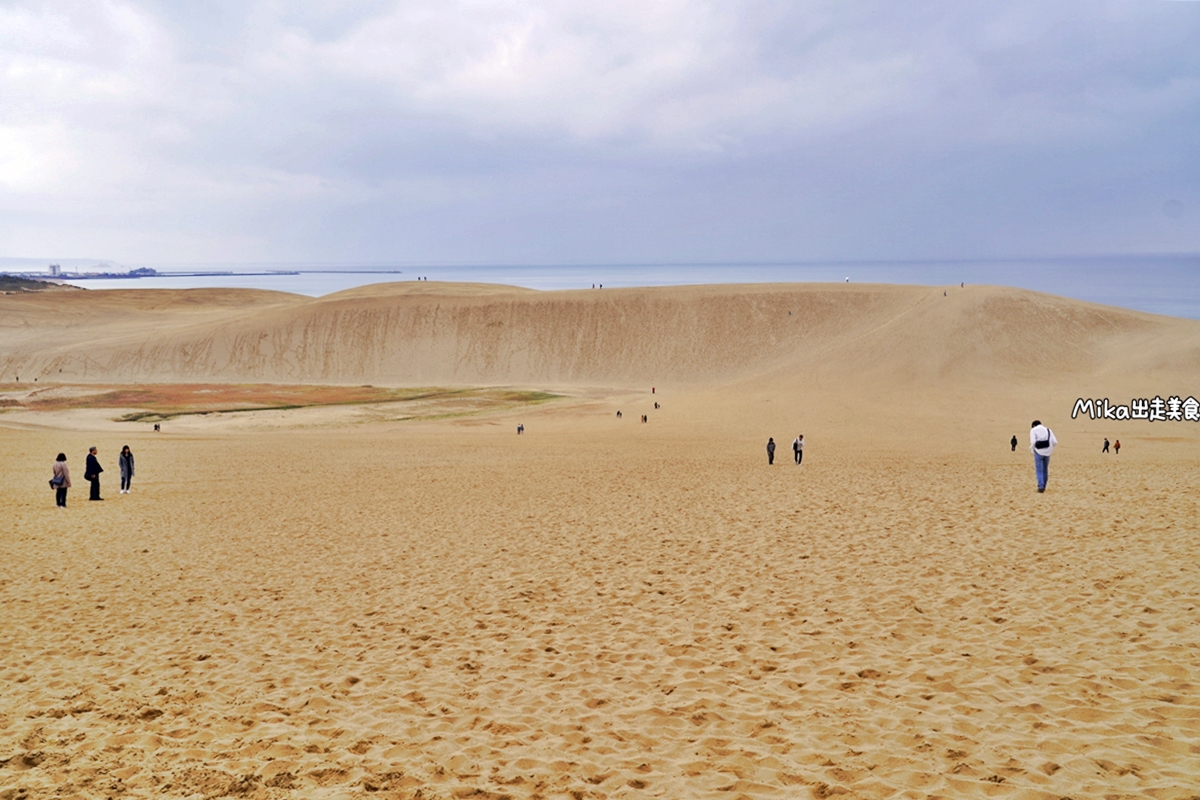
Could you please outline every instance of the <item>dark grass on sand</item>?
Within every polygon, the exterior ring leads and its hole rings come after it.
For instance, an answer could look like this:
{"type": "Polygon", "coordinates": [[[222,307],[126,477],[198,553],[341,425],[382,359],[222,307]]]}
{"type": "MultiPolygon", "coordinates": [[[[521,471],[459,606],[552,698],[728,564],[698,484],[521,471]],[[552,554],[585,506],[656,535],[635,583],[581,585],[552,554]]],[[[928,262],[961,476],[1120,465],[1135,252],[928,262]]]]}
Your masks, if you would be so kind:
{"type": "MultiPolygon", "coordinates": [[[[121,386],[45,385],[26,396],[0,399],[5,407],[42,411],[90,408],[127,408],[139,409],[121,416],[122,421],[158,421],[186,415],[264,410],[279,410],[321,406],[464,400],[486,407],[543,403],[559,396],[547,392],[502,388],[391,388],[366,385],[355,386],[249,384],[141,384],[121,386]]],[[[29,388],[16,384],[0,388],[11,390],[29,388]]]]}

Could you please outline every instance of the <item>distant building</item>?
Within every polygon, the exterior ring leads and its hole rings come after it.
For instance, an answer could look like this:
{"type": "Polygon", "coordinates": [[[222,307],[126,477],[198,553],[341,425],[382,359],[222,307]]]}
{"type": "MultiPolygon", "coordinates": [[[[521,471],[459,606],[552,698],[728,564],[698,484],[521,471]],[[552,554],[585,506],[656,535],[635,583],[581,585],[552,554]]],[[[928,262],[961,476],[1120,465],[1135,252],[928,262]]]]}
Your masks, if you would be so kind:
{"type": "Polygon", "coordinates": [[[61,277],[61,266],[57,264],[49,264],[49,273],[51,277],[61,277]]]}
{"type": "Polygon", "coordinates": [[[132,277],[151,277],[157,275],[157,271],[152,268],[144,267],[132,270],[128,273],[132,277]]]}

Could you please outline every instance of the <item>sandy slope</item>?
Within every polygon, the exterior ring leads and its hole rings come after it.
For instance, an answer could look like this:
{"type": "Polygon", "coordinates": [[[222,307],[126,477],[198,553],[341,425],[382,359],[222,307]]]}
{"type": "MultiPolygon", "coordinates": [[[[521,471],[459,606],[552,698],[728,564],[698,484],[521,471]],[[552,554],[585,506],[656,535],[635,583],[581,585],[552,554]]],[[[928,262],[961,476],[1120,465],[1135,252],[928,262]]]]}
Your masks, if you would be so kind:
{"type": "MultiPolygon", "coordinates": [[[[300,425],[184,421],[160,435],[71,417],[71,425],[0,429],[0,797],[381,798],[503,797],[1190,798],[1200,794],[1200,497],[1200,424],[1068,420],[1075,395],[1196,394],[1197,325],[1009,290],[968,287],[959,294],[911,287],[745,287],[548,295],[473,287],[452,295],[432,285],[313,300],[259,296],[253,309],[199,301],[181,320],[144,297],[130,305],[128,330],[96,326],[92,377],[292,368],[313,379],[417,364],[439,376],[610,388],[532,409],[453,420],[364,423],[305,409],[300,425]],[[1035,494],[1025,438],[1031,416],[1046,418],[1060,435],[1047,494],[1035,494]],[[67,511],[55,511],[45,480],[57,451],[68,452],[75,482],[67,511]],[[254,329],[275,344],[324,341],[325,358],[286,351],[232,358],[254,329]],[[86,503],[81,457],[94,442],[107,469],[105,503],[86,503]],[[127,442],[139,456],[134,493],[117,495],[115,453],[127,442]],[[792,465],[787,443],[800,431],[810,443],[803,467],[792,465]],[[1098,453],[1104,435],[1125,443],[1120,457],[1098,453]],[[764,462],[768,434],[782,444],[775,467],[764,462]],[[403,331],[426,336],[421,348],[403,349],[403,331]],[[577,331],[574,348],[547,339],[577,331]]],[[[34,332],[0,342],[7,365],[75,364],[37,351],[34,332]]],[[[72,313],[104,321],[91,299],[72,313]]],[[[22,305],[28,328],[54,328],[22,305]]]]}
{"type": "Polygon", "coordinates": [[[1149,352],[1166,368],[1200,370],[1200,323],[1129,312],[1017,290],[991,287],[941,288],[833,284],[697,287],[556,292],[421,282],[370,287],[316,299],[242,290],[169,292],[160,298],[153,290],[0,297],[0,375],[88,382],[168,381],[255,381],[443,385],[512,384],[621,386],[722,384],[778,369],[833,369],[837,375],[916,383],[1055,375],[1122,376],[1133,366],[1150,368],[1149,352]]]}
{"type": "Polygon", "coordinates": [[[1191,797],[1197,789],[1200,725],[1196,452],[1056,455],[1050,494],[1035,495],[1027,455],[1000,448],[953,457],[863,457],[813,448],[804,466],[766,466],[757,448],[612,419],[547,408],[518,439],[507,425],[436,424],[359,433],[133,438],[142,472],[133,494],[90,505],[76,488],[68,512],[55,512],[41,484],[46,452],[88,440],[45,433],[6,439],[3,503],[11,516],[3,538],[0,726],[0,788],[26,787],[34,796],[311,797],[760,797],[1191,797]]]}

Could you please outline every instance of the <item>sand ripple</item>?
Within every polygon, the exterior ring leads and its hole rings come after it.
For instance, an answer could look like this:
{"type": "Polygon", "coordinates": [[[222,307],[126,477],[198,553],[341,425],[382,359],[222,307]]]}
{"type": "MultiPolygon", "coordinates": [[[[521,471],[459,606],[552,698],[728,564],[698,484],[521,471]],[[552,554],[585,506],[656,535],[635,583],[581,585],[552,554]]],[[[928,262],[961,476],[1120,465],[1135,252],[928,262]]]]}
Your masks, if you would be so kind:
{"type": "MultiPolygon", "coordinates": [[[[1200,792],[1200,572],[1196,462],[1144,464],[1139,472],[1057,464],[1052,493],[1036,496],[1026,457],[934,459],[832,456],[772,469],[725,446],[701,452],[599,440],[573,445],[464,427],[433,436],[407,429],[367,435],[309,434],[137,441],[142,481],[132,494],[89,505],[76,487],[66,514],[17,480],[4,482],[0,502],[13,513],[0,536],[0,798],[35,797],[563,797],[585,798],[1193,797],[1200,792]]],[[[38,474],[50,433],[5,440],[11,475],[38,474]]]]}

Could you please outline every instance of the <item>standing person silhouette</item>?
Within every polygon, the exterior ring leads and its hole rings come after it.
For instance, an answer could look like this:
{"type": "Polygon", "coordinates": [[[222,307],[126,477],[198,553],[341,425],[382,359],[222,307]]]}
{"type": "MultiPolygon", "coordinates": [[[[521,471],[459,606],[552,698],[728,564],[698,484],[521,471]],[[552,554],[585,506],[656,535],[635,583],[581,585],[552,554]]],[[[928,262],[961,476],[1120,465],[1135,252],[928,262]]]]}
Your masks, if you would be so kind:
{"type": "Polygon", "coordinates": [[[769,437],[769,440],[766,446],[768,457],[768,461],[769,465],[773,465],[776,447],[773,437],[769,437]]]}
{"type": "Polygon", "coordinates": [[[1119,455],[1119,453],[1121,446],[1120,439],[1116,440],[1114,444],[1114,448],[1115,454],[1119,455]]]}
{"type": "Polygon", "coordinates": [[[1014,452],[1018,444],[1018,440],[1016,435],[1014,434],[1010,442],[1012,452],[1014,452]]]}
{"type": "Polygon", "coordinates": [[[1034,420],[1031,426],[1030,435],[1030,452],[1034,455],[1037,489],[1038,493],[1044,493],[1048,479],[1048,466],[1050,458],[1057,441],[1052,431],[1039,420],[1034,420]]]}
{"type": "Polygon", "coordinates": [[[59,508],[66,508],[67,491],[71,486],[70,474],[67,463],[67,456],[63,453],[59,453],[54,464],[52,473],[54,478],[59,481],[56,487],[56,506],[59,508]]]}
{"type": "Polygon", "coordinates": [[[134,457],[128,445],[124,445],[120,453],[118,459],[121,486],[120,493],[127,494],[130,492],[132,478],[134,475],[134,457]]]}
{"type": "Polygon", "coordinates": [[[1102,453],[1110,453],[1110,444],[1109,440],[1105,437],[1103,444],[1102,453]]]}
{"type": "Polygon", "coordinates": [[[99,501],[104,499],[100,496],[100,475],[104,470],[100,465],[97,458],[98,448],[94,446],[89,449],[89,453],[86,459],[84,478],[90,482],[90,501],[99,501]]]}

